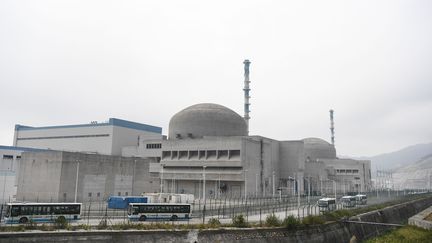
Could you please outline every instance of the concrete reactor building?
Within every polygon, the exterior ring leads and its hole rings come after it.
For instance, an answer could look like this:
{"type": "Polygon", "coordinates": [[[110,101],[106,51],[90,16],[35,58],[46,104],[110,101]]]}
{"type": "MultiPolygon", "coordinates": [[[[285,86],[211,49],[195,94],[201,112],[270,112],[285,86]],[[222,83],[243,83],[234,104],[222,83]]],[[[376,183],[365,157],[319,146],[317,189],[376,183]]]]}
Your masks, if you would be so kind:
{"type": "Polygon", "coordinates": [[[293,194],[298,190],[302,193],[328,193],[333,190],[333,180],[339,185],[338,191],[347,191],[360,192],[368,190],[370,186],[370,161],[339,160],[336,156],[336,151],[333,145],[319,138],[310,138],[294,141],[280,141],[260,136],[247,136],[248,129],[245,120],[238,114],[226,107],[215,104],[197,104],[184,109],[172,117],[169,124],[169,135],[167,140],[161,140],[161,155],[160,168],[163,190],[167,192],[184,193],[190,193],[198,196],[202,193],[204,176],[206,183],[206,194],[211,196],[226,195],[234,196],[245,195],[270,196],[276,193],[293,194]]]}

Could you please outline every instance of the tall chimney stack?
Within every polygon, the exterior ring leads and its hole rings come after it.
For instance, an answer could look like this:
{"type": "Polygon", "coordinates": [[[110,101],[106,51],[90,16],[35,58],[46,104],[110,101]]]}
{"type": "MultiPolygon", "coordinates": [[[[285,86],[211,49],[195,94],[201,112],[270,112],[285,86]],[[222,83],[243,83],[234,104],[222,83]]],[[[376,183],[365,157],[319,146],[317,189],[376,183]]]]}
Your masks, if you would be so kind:
{"type": "Polygon", "coordinates": [[[331,139],[331,143],[334,147],[335,144],[334,131],[334,110],[332,109],[330,109],[330,123],[331,139]]]}
{"type": "Polygon", "coordinates": [[[250,115],[249,117],[250,109],[250,105],[249,100],[250,96],[249,94],[250,90],[249,86],[250,82],[249,77],[249,67],[251,62],[247,59],[245,59],[243,63],[244,65],[244,79],[245,77],[244,84],[244,119],[246,123],[247,127],[247,135],[249,135],[249,125],[250,115]]]}

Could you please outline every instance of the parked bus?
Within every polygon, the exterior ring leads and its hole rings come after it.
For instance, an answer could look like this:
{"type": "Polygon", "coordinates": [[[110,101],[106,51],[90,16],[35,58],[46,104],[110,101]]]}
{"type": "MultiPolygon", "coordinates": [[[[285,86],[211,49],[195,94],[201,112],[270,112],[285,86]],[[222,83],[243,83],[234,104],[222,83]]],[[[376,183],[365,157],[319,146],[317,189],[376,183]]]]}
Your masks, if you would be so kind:
{"type": "Polygon", "coordinates": [[[358,194],[354,197],[356,197],[356,203],[359,205],[366,205],[367,203],[367,195],[362,194],[358,194]]]}
{"type": "Polygon", "coordinates": [[[30,222],[55,222],[56,219],[75,220],[79,220],[81,213],[81,203],[8,203],[6,206],[6,211],[4,219],[5,223],[19,223],[24,224],[30,222]]]}
{"type": "Polygon", "coordinates": [[[356,197],[354,196],[343,196],[341,199],[341,200],[343,207],[355,207],[356,205],[356,197]]]}
{"type": "Polygon", "coordinates": [[[157,203],[130,203],[128,210],[128,216],[129,220],[134,221],[141,221],[162,219],[163,220],[170,220],[174,221],[182,219],[188,220],[191,216],[192,212],[192,208],[190,204],[179,204],[157,203]]]}
{"type": "Polygon", "coordinates": [[[320,198],[317,203],[320,211],[322,212],[325,211],[332,211],[336,209],[336,199],[334,198],[320,198]]]}

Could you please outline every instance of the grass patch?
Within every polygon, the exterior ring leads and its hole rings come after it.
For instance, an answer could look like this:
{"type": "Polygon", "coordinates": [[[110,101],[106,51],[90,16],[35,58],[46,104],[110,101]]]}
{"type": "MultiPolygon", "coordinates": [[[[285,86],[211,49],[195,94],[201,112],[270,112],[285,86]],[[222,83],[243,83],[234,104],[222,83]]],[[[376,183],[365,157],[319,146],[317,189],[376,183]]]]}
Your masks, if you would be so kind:
{"type": "Polygon", "coordinates": [[[391,231],[381,236],[371,239],[367,240],[366,243],[385,243],[389,242],[394,243],[403,243],[408,242],[417,243],[415,242],[421,243],[432,242],[432,230],[428,230],[421,228],[413,226],[404,226],[404,227],[391,231]]]}
{"type": "Polygon", "coordinates": [[[324,224],[326,222],[324,218],[322,216],[314,215],[310,215],[302,219],[302,224],[306,226],[315,225],[324,224]]]}

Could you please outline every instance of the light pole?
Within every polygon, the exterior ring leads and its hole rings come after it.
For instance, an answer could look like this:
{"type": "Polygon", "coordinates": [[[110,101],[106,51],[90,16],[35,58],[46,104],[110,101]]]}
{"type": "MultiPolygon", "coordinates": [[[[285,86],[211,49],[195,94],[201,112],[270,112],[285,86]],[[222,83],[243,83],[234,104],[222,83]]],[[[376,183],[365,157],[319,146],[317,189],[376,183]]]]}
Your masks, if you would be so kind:
{"type": "Polygon", "coordinates": [[[203,166],[203,217],[202,221],[203,219],[203,224],[205,223],[205,219],[206,205],[206,191],[205,187],[206,183],[205,178],[206,180],[205,176],[205,172],[206,166],[203,166]]]}
{"type": "Polygon", "coordinates": [[[272,196],[274,199],[275,195],[275,171],[273,171],[272,174],[272,187],[273,185],[272,190],[272,196]]]}
{"type": "Polygon", "coordinates": [[[135,174],[136,162],[136,158],[134,161],[133,174],[132,183],[131,194],[134,195],[134,188],[135,174]]]}
{"type": "Polygon", "coordinates": [[[307,202],[310,203],[310,193],[311,189],[310,176],[309,179],[305,178],[303,179],[306,180],[308,183],[308,193],[307,202]]]}
{"type": "Polygon", "coordinates": [[[335,199],[337,202],[337,198],[336,185],[336,181],[334,180],[328,179],[328,180],[333,182],[333,185],[334,189],[333,187],[335,199]]]}
{"type": "Polygon", "coordinates": [[[258,193],[258,174],[256,174],[255,177],[255,197],[257,197],[258,193]]]}
{"type": "Polygon", "coordinates": [[[74,201],[76,204],[77,200],[78,186],[79,173],[79,169],[80,161],[78,160],[76,160],[77,164],[76,175],[75,186],[75,190],[74,201]]]}
{"type": "Polygon", "coordinates": [[[204,206],[205,208],[206,200],[206,188],[205,190],[206,185],[206,181],[205,172],[206,166],[203,166],[203,196],[204,206]]]}
{"type": "Polygon", "coordinates": [[[246,170],[248,169],[244,170],[244,191],[245,189],[244,195],[245,201],[247,197],[247,174],[248,170],[246,170]]]}
{"type": "Polygon", "coordinates": [[[220,198],[220,191],[221,189],[220,188],[221,176],[219,172],[218,182],[218,186],[217,190],[218,194],[218,198],[220,198]]]}

